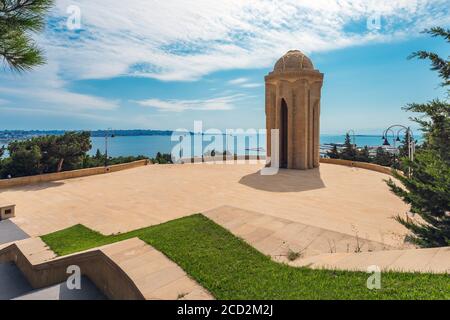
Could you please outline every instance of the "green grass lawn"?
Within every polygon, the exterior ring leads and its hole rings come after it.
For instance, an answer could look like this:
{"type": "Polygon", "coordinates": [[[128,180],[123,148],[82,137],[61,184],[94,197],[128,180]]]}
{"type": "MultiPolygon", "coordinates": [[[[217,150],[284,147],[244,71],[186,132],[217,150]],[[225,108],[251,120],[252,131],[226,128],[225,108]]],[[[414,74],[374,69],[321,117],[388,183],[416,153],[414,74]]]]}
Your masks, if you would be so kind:
{"type": "Polygon", "coordinates": [[[162,252],[180,266],[218,299],[450,299],[450,281],[448,275],[438,275],[388,272],[382,273],[382,290],[370,290],[366,288],[366,282],[369,275],[363,272],[357,272],[322,270],[314,270],[306,268],[297,268],[274,262],[203,215],[198,214],[158,225],[118,235],[104,236],[81,225],[77,225],[67,229],[43,236],[43,240],[57,255],[64,255],[134,237],[138,237],[162,252]]]}

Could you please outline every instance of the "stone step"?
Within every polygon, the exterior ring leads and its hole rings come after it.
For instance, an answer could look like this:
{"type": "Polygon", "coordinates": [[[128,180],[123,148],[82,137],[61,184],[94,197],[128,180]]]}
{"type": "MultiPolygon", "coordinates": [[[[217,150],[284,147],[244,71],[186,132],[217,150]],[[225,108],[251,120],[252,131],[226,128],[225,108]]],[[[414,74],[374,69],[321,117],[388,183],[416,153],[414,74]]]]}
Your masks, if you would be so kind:
{"type": "Polygon", "coordinates": [[[186,299],[213,299],[213,297],[195,281],[190,278],[180,267],[169,259],[163,254],[136,237],[134,238],[100,248],[111,259],[130,277],[146,299],[154,299],[175,300],[183,298],[186,299]]]}
{"type": "Polygon", "coordinates": [[[289,263],[291,266],[331,269],[361,271],[366,272],[369,266],[376,266],[385,271],[413,272],[432,273],[450,273],[450,247],[442,247],[440,248],[414,249],[356,253],[348,254],[344,253],[332,254],[325,254],[297,260],[289,263]]]}
{"type": "Polygon", "coordinates": [[[358,237],[356,233],[352,235],[341,233],[272,216],[228,206],[223,206],[204,212],[204,215],[221,225],[237,236],[242,238],[257,249],[263,253],[270,256],[279,261],[287,261],[286,257],[289,251],[299,252],[303,258],[318,255],[325,253],[345,253],[390,250],[394,249],[393,247],[382,243],[358,237]]]}
{"type": "Polygon", "coordinates": [[[15,242],[15,243],[19,249],[32,264],[39,264],[53,259],[57,257],[55,253],[51,250],[49,248],[39,237],[34,238],[30,238],[22,240],[15,242]]]}
{"type": "MultiPolygon", "coordinates": [[[[49,283],[54,277],[48,274],[54,268],[58,268],[58,277],[61,277],[61,268],[70,265],[83,264],[96,284],[95,278],[103,286],[117,293],[117,285],[111,288],[111,279],[123,278],[122,271],[126,274],[127,280],[126,284],[140,296],[146,299],[213,299],[213,296],[192,279],[175,263],[158,251],[138,238],[134,238],[61,257],[57,257],[40,238],[31,238],[18,241],[0,250],[0,256],[5,253],[4,258],[14,259],[20,254],[26,257],[21,262],[29,277],[39,280],[40,286],[47,286],[47,288],[35,291],[29,294],[22,291],[7,298],[13,298],[18,296],[22,299],[54,299],[58,297],[75,298],[81,293],[65,292],[64,283],[58,284],[49,283]],[[110,268],[105,269],[104,256],[120,268],[120,272],[110,268]],[[107,275],[99,274],[107,271],[107,275]],[[129,278],[133,282],[130,286],[129,278]]],[[[119,291],[124,291],[123,285],[119,291]]],[[[124,298],[130,296],[119,295],[124,298]]]]}
{"type": "Polygon", "coordinates": [[[275,261],[287,263],[292,266],[318,268],[362,271],[366,272],[369,266],[376,265],[382,270],[387,270],[409,272],[419,272],[450,273],[450,247],[423,249],[400,249],[377,242],[350,235],[308,225],[237,208],[228,206],[223,206],[203,213],[209,218],[226,228],[235,235],[240,237],[261,252],[272,257],[275,261]],[[294,262],[286,258],[289,250],[302,253],[294,262]]]}

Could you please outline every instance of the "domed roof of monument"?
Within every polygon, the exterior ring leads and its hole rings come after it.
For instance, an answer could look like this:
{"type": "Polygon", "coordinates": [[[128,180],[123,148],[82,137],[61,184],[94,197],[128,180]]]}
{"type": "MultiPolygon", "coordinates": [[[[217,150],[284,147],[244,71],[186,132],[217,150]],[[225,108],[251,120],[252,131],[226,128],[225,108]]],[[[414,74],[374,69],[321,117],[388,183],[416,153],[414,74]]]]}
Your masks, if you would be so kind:
{"type": "Polygon", "coordinates": [[[283,56],[277,61],[274,67],[274,72],[296,71],[300,71],[305,69],[314,70],[314,67],[311,60],[304,54],[298,50],[290,50],[283,56]]]}

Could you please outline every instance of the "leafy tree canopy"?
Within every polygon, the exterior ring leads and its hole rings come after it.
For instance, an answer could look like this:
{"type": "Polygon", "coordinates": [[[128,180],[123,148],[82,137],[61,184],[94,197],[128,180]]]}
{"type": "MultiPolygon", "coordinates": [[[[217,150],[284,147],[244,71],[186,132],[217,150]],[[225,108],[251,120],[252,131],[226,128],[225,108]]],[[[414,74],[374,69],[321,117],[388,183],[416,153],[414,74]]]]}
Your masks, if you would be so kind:
{"type": "Polygon", "coordinates": [[[36,137],[27,140],[10,142],[8,148],[9,158],[3,159],[0,173],[3,178],[10,176],[15,177],[62,171],[63,170],[69,170],[81,168],[83,156],[90,150],[91,146],[89,132],[66,132],[65,134],[58,136],[53,135],[36,137]]]}

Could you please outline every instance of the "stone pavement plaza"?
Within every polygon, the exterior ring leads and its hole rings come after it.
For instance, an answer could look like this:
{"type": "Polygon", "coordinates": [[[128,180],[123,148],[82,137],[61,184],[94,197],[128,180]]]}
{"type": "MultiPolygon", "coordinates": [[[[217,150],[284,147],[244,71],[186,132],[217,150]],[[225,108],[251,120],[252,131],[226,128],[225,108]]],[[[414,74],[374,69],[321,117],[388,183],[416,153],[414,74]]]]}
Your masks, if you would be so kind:
{"type": "Polygon", "coordinates": [[[157,224],[181,217],[227,205],[338,232],[371,240],[397,247],[401,245],[406,230],[391,217],[407,212],[407,206],[389,191],[384,181],[388,176],[374,171],[329,164],[321,164],[320,168],[306,171],[282,169],[276,176],[263,176],[258,173],[263,164],[186,164],[182,165],[151,165],[114,173],[0,190],[0,202],[17,204],[15,223],[31,236],[38,236],[62,229],[79,223],[105,234],[117,233],[157,224]]]}

